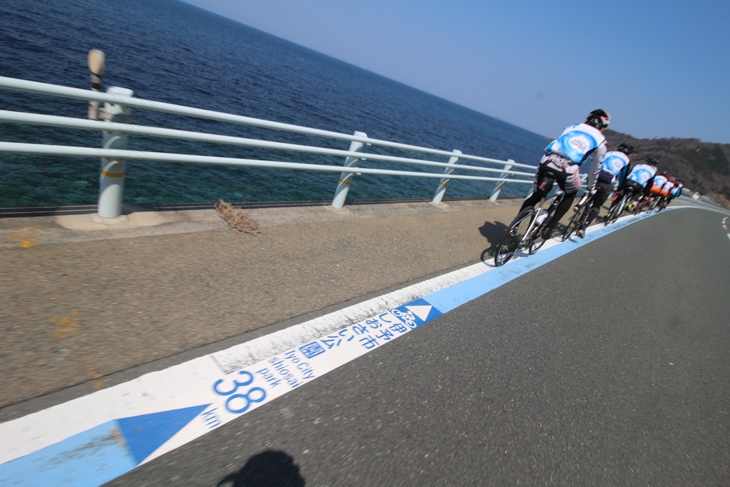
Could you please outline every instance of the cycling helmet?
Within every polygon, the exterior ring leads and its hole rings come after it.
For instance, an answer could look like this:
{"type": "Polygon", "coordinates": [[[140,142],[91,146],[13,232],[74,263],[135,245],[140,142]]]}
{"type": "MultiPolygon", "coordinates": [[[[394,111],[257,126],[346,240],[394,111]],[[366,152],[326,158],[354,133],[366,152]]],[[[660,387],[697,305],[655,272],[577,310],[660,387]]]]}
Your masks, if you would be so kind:
{"type": "Polygon", "coordinates": [[[625,143],[621,143],[618,147],[618,151],[620,151],[628,155],[632,154],[633,150],[633,146],[631,144],[625,143]]]}
{"type": "Polygon", "coordinates": [[[668,176],[668,175],[667,171],[663,171],[659,174],[662,176],[666,176],[664,177],[668,176]]]}
{"type": "Polygon", "coordinates": [[[588,116],[585,123],[594,127],[600,130],[602,130],[608,127],[610,122],[610,115],[602,109],[596,109],[591,112],[588,116]]]}
{"type": "Polygon", "coordinates": [[[669,182],[675,182],[675,178],[673,177],[669,177],[669,182]]]}
{"type": "Polygon", "coordinates": [[[655,157],[649,157],[648,159],[647,157],[646,163],[650,165],[657,166],[659,161],[659,159],[655,157]]]}

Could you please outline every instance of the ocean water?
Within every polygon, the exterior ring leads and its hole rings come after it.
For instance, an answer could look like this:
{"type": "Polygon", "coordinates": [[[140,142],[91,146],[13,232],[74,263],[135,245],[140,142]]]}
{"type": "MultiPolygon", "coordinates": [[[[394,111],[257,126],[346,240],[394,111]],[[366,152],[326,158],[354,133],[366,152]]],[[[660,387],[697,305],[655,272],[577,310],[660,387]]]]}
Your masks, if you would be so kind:
{"type": "MultiPolygon", "coordinates": [[[[357,67],[176,0],[4,0],[0,4],[0,29],[4,37],[0,54],[0,75],[86,89],[90,87],[86,58],[90,48],[100,49],[107,55],[103,87],[120,86],[132,89],[136,97],[347,133],[362,131],[371,137],[504,160],[510,158],[524,164],[536,164],[547,142],[543,137],[357,67]]],[[[340,174],[188,164],[127,161],[124,199],[126,203],[202,202],[223,199],[230,202],[331,200],[340,174]]],[[[98,198],[99,164],[97,160],[0,154],[0,207],[95,204],[98,198]]],[[[130,136],[129,149],[343,165],[341,158],[134,136],[130,136]]],[[[134,122],[140,124],[347,149],[350,142],[335,143],[319,138],[138,110],[134,122]]],[[[356,175],[348,196],[352,199],[432,198],[439,181],[435,179],[356,175]]],[[[100,133],[0,123],[0,140],[100,147],[100,133]]],[[[1,90],[0,109],[86,118],[87,102],[1,90]]],[[[491,195],[493,183],[454,180],[445,197],[482,197],[491,195]]],[[[525,185],[507,185],[503,188],[502,196],[522,196],[528,191],[525,185]]],[[[363,162],[360,166],[404,169],[404,165],[363,162]]],[[[401,153],[404,157],[422,157],[415,154],[401,153]]]]}

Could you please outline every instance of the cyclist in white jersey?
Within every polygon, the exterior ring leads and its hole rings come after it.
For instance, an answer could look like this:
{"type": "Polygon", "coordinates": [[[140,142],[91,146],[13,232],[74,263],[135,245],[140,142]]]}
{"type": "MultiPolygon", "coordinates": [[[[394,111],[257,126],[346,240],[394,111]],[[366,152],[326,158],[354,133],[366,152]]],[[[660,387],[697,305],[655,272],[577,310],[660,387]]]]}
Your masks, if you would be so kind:
{"type": "Polygon", "coordinates": [[[653,183],[650,187],[650,193],[654,195],[658,198],[663,196],[662,193],[664,185],[669,181],[669,177],[666,171],[662,171],[661,173],[657,174],[654,178],[653,183]]]}
{"type": "Polygon", "coordinates": [[[669,195],[667,198],[667,204],[668,204],[676,197],[680,196],[682,191],[683,185],[682,181],[677,180],[672,188],[669,193],[669,195]]]}
{"type": "Polygon", "coordinates": [[[626,178],[621,186],[621,193],[616,197],[612,203],[611,208],[617,204],[627,192],[631,192],[636,196],[640,195],[645,190],[652,187],[657,170],[658,158],[651,157],[646,160],[646,163],[635,166],[626,178]]]}
{"type": "Polygon", "coordinates": [[[592,163],[588,173],[587,191],[594,194],[598,174],[607,150],[605,138],[602,133],[608,126],[610,122],[610,115],[602,109],[598,109],[591,112],[584,123],[577,124],[566,128],[559,138],[550,143],[546,149],[535,176],[532,196],[526,199],[519,211],[518,216],[524,209],[537,204],[545,195],[545,175],[551,173],[555,176],[555,180],[565,193],[563,200],[556,209],[554,214],[546,224],[544,237],[548,237],[562,217],[572,205],[575,196],[580,186],[579,166],[591,156],[592,163]]]}
{"type": "Polygon", "coordinates": [[[675,184],[675,177],[668,177],[667,181],[663,185],[661,188],[659,205],[657,211],[659,211],[668,205],[670,199],[670,195],[671,191],[675,184]]]}
{"type": "Polygon", "coordinates": [[[630,167],[630,161],[629,156],[633,151],[633,147],[631,144],[623,143],[618,146],[618,151],[610,151],[606,153],[605,157],[600,169],[596,185],[596,192],[593,198],[591,210],[585,222],[578,231],[577,234],[582,239],[585,235],[585,231],[599,213],[601,207],[605,202],[612,190],[616,179],[623,180],[626,176],[630,167]]]}

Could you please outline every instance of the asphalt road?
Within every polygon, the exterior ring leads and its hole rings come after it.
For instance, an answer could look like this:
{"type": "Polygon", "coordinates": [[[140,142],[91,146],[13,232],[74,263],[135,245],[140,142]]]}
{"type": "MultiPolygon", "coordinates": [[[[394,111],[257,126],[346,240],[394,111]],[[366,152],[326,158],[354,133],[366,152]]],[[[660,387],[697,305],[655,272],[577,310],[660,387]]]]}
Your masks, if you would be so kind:
{"type": "Polygon", "coordinates": [[[117,479],[106,485],[247,485],[365,486],[370,485],[639,485],[730,486],[730,329],[727,306],[730,295],[730,240],[722,224],[723,216],[709,211],[675,210],[641,221],[580,248],[430,322],[420,328],[196,440],[117,479]]]}

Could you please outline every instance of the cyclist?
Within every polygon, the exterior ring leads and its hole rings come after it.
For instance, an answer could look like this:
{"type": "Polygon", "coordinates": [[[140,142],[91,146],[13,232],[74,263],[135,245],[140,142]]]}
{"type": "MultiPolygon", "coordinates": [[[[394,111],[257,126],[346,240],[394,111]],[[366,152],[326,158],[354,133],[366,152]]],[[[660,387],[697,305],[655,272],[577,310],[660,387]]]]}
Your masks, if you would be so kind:
{"type": "Polygon", "coordinates": [[[681,181],[677,180],[674,184],[672,188],[670,189],[666,204],[668,205],[674,198],[680,196],[682,190],[683,184],[681,181]]]}
{"type": "Polygon", "coordinates": [[[605,202],[612,190],[617,176],[621,181],[625,178],[630,166],[630,161],[629,156],[633,151],[633,147],[631,144],[623,143],[618,146],[618,151],[610,151],[606,153],[605,158],[598,174],[598,180],[596,184],[596,192],[593,197],[591,210],[586,221],[577,232],[578,237],[583,238],[585,235],[585,231],[599,213],[601,207],[605,202]]]}
{"type": "Polygon", "coordinates": [[[610,115],[602,109],[596,109],[589,114],[585,122],[570,126],[565,129],[559,138],[550,143],[546,148],[535,176],[532,195],[525,200],[518,214],[527,208],[535,205],[545,196],[544,185],[545,174],[551,173],[555,175],[555,179],[565,194],[563,199],[546,225],[542,237],[547,239],[557,224],[570,207],[580,186],[579,166],[588,158],[592,158],[587,184],[588,192],[594,194],[597,176],[606,153],[606,140],[602,133],[608,126],[610,122],[610,115]]]}
{"type": "Polygon", "coordinates": [[[659,203],[659,209],[663,209],[669,203],[669,199],[670,193],[675,183],[675,177],[669,177],[666,183],[662,186],[660,194],[662,198],[659,203]]]}
{"type": "Polygon", "coordinates": [[[611,208],[618,204],[627,192],[631,192],[636,196],[640,195],[649,188],[651,188],[657,171],[658,158],[649,157],[644,164],[640,164],[634,167],[622,183],[620,193],[612,203],[611,208]]]}
{"type": "Polygon", "coordinates": [[[664,186],[669,180],[667,171],[663,171],[654,177],[654,181],[653,179],[653,184],[650,189],[650,194],[657,196],[661,196],[662,190],[664,186]]]}
{"type": "Polygon", "coordinates": [[[662,189],[664,185],[668,180],[668,175],[666,171],[662,171],[662,172],[656,175],[653,180],[653,184],[647,185],[648,191],[648,195],[645,187],[645,194],[656,201],[657,199],[657,206],[662,197],[662,189]]]}

